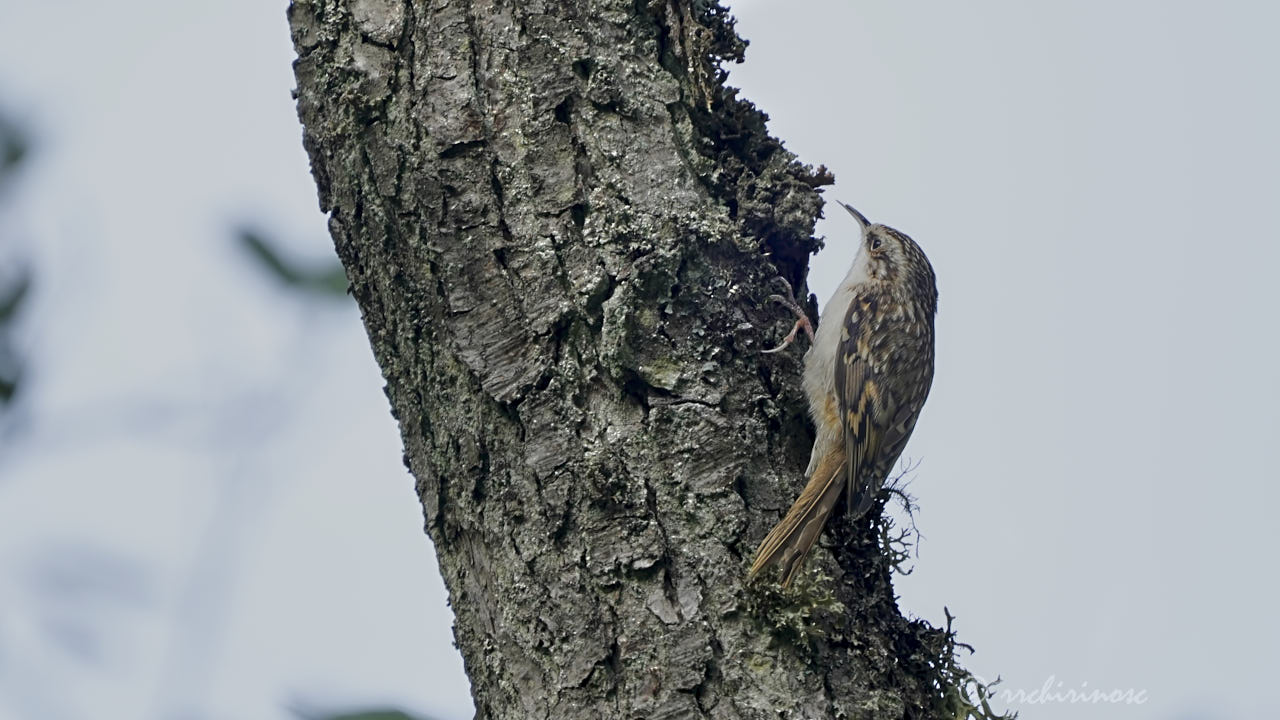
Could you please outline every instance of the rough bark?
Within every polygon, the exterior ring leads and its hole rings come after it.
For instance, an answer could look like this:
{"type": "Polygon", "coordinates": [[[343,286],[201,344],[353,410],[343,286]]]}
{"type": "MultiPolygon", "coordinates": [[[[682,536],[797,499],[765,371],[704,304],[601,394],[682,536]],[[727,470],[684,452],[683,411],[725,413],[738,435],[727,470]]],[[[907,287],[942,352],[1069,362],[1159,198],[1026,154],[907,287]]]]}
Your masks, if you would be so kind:
{"type": "Polygon", "coordinates": [[[951,635],[900,616],[876,525],[834,528],[838,551],[818,549],[810,575],[792,592],[744,585],[744,570],[757,543],[798,491],[811,437],[798,382],[802,350],[761,356],[790,326],[790,317],[766,300],[780,275],[802,289],[826,172],[805,167],[765,132],[763,114],[722,87],[721,61],[739,59],[743,48],[725,11],[713,2],[668,1],[298,0],[290,6],[299,112],[321,202],[380,365],[456,615],[456,632],[480,718],[836,718],[936,717],[956,707],[951,635]]]}

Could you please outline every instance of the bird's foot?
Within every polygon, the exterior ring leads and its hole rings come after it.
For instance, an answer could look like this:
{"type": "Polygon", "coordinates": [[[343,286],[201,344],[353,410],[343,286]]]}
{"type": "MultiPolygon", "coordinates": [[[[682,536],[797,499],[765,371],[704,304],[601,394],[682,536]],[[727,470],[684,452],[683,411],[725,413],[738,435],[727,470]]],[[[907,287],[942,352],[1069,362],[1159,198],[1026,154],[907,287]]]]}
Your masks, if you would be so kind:
{"type": "Polygon", "coordinates": [[[795,339],[802,328],[805,332],[811,344],[814,340],[814,330],[813,325],[805,311],[796,300],[794,296],[794,291],[791,285],[785,278],[780,277],[776,279],[786,288],[786,295],[776,294],[770,295],[768,299],[777,302],[793,312],[797,316],[797,321],[789,333],[778,347],[762,351],[767,354],[780,352],[789,346],[795,339]]]}

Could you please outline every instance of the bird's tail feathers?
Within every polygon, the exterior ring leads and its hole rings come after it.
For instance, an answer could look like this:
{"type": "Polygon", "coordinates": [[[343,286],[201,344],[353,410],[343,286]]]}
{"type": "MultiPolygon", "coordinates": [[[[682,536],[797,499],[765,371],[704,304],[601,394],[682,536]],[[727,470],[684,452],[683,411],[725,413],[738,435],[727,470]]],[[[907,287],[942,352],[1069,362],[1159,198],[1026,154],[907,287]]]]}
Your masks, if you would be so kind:
{"type": "Polygon", "coordinates": [[[766,537],[758,549],[748,577],[752,577],[771,565],[779,565],[782,573],[782,586],[789,586],[818,537],[835,507],[845,486],[842,480],[844,465],[843,453],[837,452],[828,455],[820,462],[800,495],[782,520],[766,537]]]}

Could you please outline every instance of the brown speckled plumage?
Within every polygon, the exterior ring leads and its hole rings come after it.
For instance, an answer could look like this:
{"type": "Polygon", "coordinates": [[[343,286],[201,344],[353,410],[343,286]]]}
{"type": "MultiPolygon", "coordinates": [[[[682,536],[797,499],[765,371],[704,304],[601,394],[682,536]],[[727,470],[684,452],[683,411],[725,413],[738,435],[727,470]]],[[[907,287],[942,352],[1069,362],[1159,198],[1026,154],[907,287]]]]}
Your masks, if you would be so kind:
{"type": "Polygon", "coordinates": [[[843,205],[863,226],[861,245],[848,274],[824,308],[814,342],[805,355],[804,386],[817,432],[803,491],[784,518],[761,543],[751,570],[751,576],[774,564],[781,568],[783,585],[789,584],[843,494],[854,519],[867,513],[905,446],[930,389],[934,365],[934,319],[937,301],[935,275],[927,258],[913,239],[885,225],[871,224],[851,206],[843,205]]]}

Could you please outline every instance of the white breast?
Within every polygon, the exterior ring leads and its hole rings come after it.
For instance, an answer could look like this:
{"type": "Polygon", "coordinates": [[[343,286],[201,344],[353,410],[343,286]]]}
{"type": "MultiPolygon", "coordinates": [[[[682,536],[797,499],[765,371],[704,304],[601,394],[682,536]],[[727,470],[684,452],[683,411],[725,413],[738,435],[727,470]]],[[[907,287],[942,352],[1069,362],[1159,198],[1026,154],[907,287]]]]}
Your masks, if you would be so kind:
{"type": "Polygon", "coordinates": [[[846,276],[822,308],[813,346],[806,353],[803,383],[815,424],[821,422],[817,414],[830,396],[835,393],[835,365],[846,313],[856,294],[856,287],[868,279],[868,267],[865,247],[861,245],[846,276]]]}

